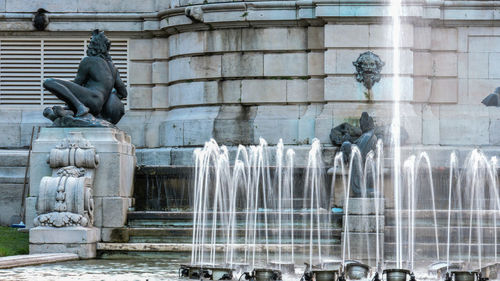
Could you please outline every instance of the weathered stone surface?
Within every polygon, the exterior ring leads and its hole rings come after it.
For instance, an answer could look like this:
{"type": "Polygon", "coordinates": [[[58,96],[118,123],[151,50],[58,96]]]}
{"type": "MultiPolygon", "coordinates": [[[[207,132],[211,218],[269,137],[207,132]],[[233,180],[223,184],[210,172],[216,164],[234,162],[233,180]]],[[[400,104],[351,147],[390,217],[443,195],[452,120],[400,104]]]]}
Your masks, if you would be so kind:
{"type": "Polygon", "coordinates": [[[21,132],[20,125],[15,123],[0,123],[0,131],[5,132],[10,132],[7,134],[1,134],[0,137],[0,146],[1,148],[5,148],[20,147],[21,141],[21,132]]]}
{"type": "Polygon", "coordinates": [[[35,11],[40,8],[44,8],[48,11],[55,12],[77,12],[78,2],[77,0],[72,0],[62,3],[56,0],[48,0],[50,1],[39,0],[33,1],[26,3],[14,0],[7,0],[3,2],[5,6],[4,10],[11,12],[16,12],[35,11]]]}
{"type": "Polygon", "coordinates": [[[187,57],[178,58],[171,60],[168,65],[169,69],[168,72],[169,82],[180,80],[186,80],[204,78],[212,78],[221,77],[221,55],[213,55],[211,56],[187,57]]]}
{"type": "Polygon", "coordinates": [[[307,53],[281,53],[279,54],[264,54],[264,76],[307,76],[307,53]]]}
{"type": "Polygon", "coordinates": [[[263,76],[264,70],[264,57],[262,53],[227,53],[222,56],[222,77],[244,77],[263,76]]]}
{"type": "Polygon", "coordinates": [[[414,75],[428,76],[433,74],[432,66],[432,58],[431,53],[427,52],[415,52],[413,53],[414,57],[413,59],[414,63],[414,69],[413,71],[414,75]]]}
{"type": "Polygon", "coordinates": [[[438,76],[457,76],[457,69],[458,71],[457,62],[457,54],[453,52],[436,52],[432,54],[432,65],[433,75],[438,76]]]}
{"type": "Polygon", "coordinates": [[[219,29],[221,30],[216,30],[208,32],[206,42],[206,52],[223,52],[238,51],[242,51],[242,29],[219,29]]]}
{"type": "Polygon", "coordinates": [[[308,84],[308,86],[307,91],[308,89],[307,97],[308,101],[313,102],[320,102],[324,101],[324,83],[323,79],[318,79],[312,78],[307,80],[308,84]]]}
{"type": "MultiPolygon", "coordinates": [[[[392,30],[393,26],[389,24],[383,25],[373,24],[369,26],[369,37],[368,46],[371,48],[392,47],[393,45],[392,30]]],[[[400,47],[413,47],[413,26],[406,24],[402,24],[400,34],[400,47]]],[[[420,38],[416,39],[420,41],[420,38]]]]}
{"type": "Polygon", "coordinates": [[[126,13],[149,12],[154,12],[155,2],[157,1],[151,0],[145,0],[144,2],[138,3],[134,1],[126,0],[128,1],[116,0],[106,0],[97,3],[95,2],[84,2],[78,1],[77,12],[89,12],[93,13],[97,12],[120,13],[126,13]]]}
{"type": "Polygon", "coordinates": [[[30,254],[36,254],[59,253],[72,253],[77,254],[80,259],[91,259],[96,257],[96,247],[97,243],[85,244],[76,244],[70,243],[72,244],[30,244],[29,249],[30,247],[30,254]]]}
{"type": "Polygon", "coordinates": [[[134,39],[129,41],[129,56],[131,60],[147,60],[152,59],[152,40],[150,39],[134,39]]]}
{"type": "Polygon", "coordinates": [[[305,29],[301,28],[266,28],[262,29],[243,29],[241,37],[242,39],[242,50],[246,51],[255,50],[305,50],[307,47],[307,34],[305,29]]]}
{"type": "Polygon", "coordinates": [[[241,103],[254,103],[277,102],[286,102],[286,80],[261,80],[258,79],[254,80],[243,80],[241,90],[242,90],[241,97],[241,103]]]}
{"type": "Polygon", "coordinates": [[[152,58],[155,59],[167,59],[169,56],[169,47],[168,49],[169,42],[167,38],[153,38],[152,41],[152,58]]]}
{"type": "Polygon", "coordinates": [[[257,108],[254,106],[246,106],[222,106],[219,111],[214,123],[213,135],[219,144],[229,144],[233,145],[246,144],[252,144],[255,138],[254,135],[254,122],[257,112],[257,108]]]}
{"type": "MultiPolygon", "coordinates": [[[[363,85],[359,83],[352,77],[342,77],[330,76],[325,79],[325,87],[324,91],[325,95],[325,100],[334,101],[364,101],[368,100],[368,96],[366,94],[366,90],[363,85]]],[[[372,100],[377,101],[384,101],[393,100],[392,91],[392,77],[384,77],[381,81],[373,86],[372,91],[372,100]]],[[[405,101],[413,100],[413,80],[409,77],[400,77],[401,91],[400,100],[405,101]]]]}
{"type": "Polygon", "coordinates": [[[172,85],[168,87],[168,104],[171,106],[194,105],[213,104],[219,102],[218,97],[218,92],[219,90],[218,83],[214,81],[205,81],[203,82],[196,82],[180,83],[172,85]]]}
{"type": "Polygon", "coordinates": [[[23,184],[14,184],[0,183],[0,192],[2,196],[0,198],[0,225],[9,226],[14,223],[19,223],[19,221],[11,221],[18,217],[21,213],[21,206],[22,196],[23,184]]]}
{"type": "Polygon", "coordinates": [[[458,100],[458,80],[455,78],[437,78],[432,80],[431,89],[431,96],[430,101],[434,103],[456,103],[458,100]]]}
{"type": "Polygon", "coordinates": [[[430,101],[432,80],[428,78],[424,77],[416,77],[413,79],[414,89],[414,99],[412,99],[416,102],[428,102],[430,101]]]}
{"type": "Polygon", "coordinates": [[[369,34],[369,25],[352,25],[330,24],[326,24],[324,28],[325,36],[325,47],[351,47],[349,48],[361,47],[362,48],[368,46],[369,34]]]}
{"type": "Polygon", "coordinates": [[[152,84],[152,67],[151,63],[145,62],[135,62],[133,61],[129,63],[129,68],[130,76],[129,84],[134,85],[152,84]]]}
{"type": "Polygon", "coordinates": [[[440,105],[440,145],[461,145],[473,143],[477,145],[485,145],[489,143],[489,116],[483,105],[440,105]]]}
{"type": "Polygon", "coordinates": [[[302,79],[300,80],[287,80],[286,83],[286,102],[288,103],[301,102],[307,102],[308,85],[307,80],[302,79]]]}
{"type": "MultiPolygon", "coordinates": [[[[374,215],[378,213],[379,215],[383,213],[385,209],[384,202],[384,198],[349,198],[349,203],[347,212],[351,215],[374,215]]],[[[346,207],[344,201],[342,206],[346,207]]]]}
{"type": "Polygon", "coordinates": [[[166,84],[168,81],[168,62],[166,61],[157,61],[152,63],[152,83],[157,84],[166,84]]]}
{"type": "Polygon", "coordinates": [[[500,70],[498,70],[498,66],[500,65],[500,52],[495,52],[497,53],[489,53],[488,68],[488,78],[495,79],[499,79],[500,77],[500,70]]]}
{"type": "Polygon", "coordinates": [[[42,264],[57,262],[69,261],[74,260],[78,260],[79,258],[77,254],[63,253],[58,253],[54,254],[41,254],[21,255],[2,257],[0,259],[0,269],[4,269],[17,267],[22,266],[28,266],[42,264]]]}
{"type": "MultiPolygon", "coordinates": [[[[348,227],[350,233],[374,233],[378,230],[381,233],[384,231],[385,221],[383,214],[378,216],[372,215],[350,215],[348,219],[347,227],[348,227]],[[377,228],[377,222],[378,224],[378,229],[377,228]]],[[[346,219],[344,216],[344,222],[346,219]]]]}
{"type": "Polygon", "coordinates": [[[199,32],[185,32],[169,36],[168,40],[169,44],[169,49],[168,49],[170,57],[179,55],[190,54],[196,54],[204,52],[205,48],[204,48],[207,36],[207,32],[201,31],[199,32]]]}
{"type": "Polygon", "coordinates": [[[310,49],[323,49],[324,47],[324,28],[322,27],[317,27],[310,26],[307,30],[307,35],[308,41],[307,48],[310,49]]]}
{"type": "Polygon", "coordinates": [[[439,124],[439,106],[435,105],[424,105],[423,107],[422,134],[422,138],[423,144],[428,145],[434,145],[439,144],[440,135],[439,124]]]}
{"type": "Polygon", "coordinates": [[[151,100],[151,104],[152,108],[168,108],[169,104],[168,87],[163,85],[158,85],[152,88],[151,100]]]}
{"type": "Polygon", "coordinates": [[[309,52],[308,55],[307,59],[308,63],[308,75],[324,75],[324,61],[325,61],[323,52],[309,52]]]}
{"type": "Polygon", "coordinates": [[[103,197],[103,227],[123,227],[126,222],[127,213],[128,209],[128,199],[121,197],[103,197]]]}
{"type": "Polygon", "coordinates": [[[94,227],[90,228],[78,226],[79,227],[66,227],[62,228],[46,227],[37,227],[30,229],[29,243],[34,244],[62,244],[69,243],[80,244],[95,243],[100,241],[100,233],[99,229],[94,227]]]}
{"type": "Polygon", "coordinates": [[[222,82],[222,102],[225,103],[240,103],[241,101],[241,81],[239,80],[228,80],[222,82]]]}
{"type": "Polygon", "coordinates": [[[457,50],[457,43],[458,33],[456,28],[432,28],[431,37],[431,50],[457,50]]]}
{"type": "Polygon", "coordinates": [[[104,242],[121,243],[125,243],[129,241],[129,233],[128,228],[109,228],[103,227],[105,228],[101,228],[101,240],[104,242]]]}
{"type": "Polygon", "coordinates": [[[130,108],[135,109],[142,109],[151,108],[152,104],[152,88],[150,87],[134,86],[130,88],[129,102],[130,108]]]}
{"type": "Polygon", "coordinates": [[[414,48],[416,49],[423,50],[427,50],[431,48],[431,33],[432,28],[428,26],[424,26],[422,27],[414,27],[414,36],[417,40],[414,40],[414,48]]]}

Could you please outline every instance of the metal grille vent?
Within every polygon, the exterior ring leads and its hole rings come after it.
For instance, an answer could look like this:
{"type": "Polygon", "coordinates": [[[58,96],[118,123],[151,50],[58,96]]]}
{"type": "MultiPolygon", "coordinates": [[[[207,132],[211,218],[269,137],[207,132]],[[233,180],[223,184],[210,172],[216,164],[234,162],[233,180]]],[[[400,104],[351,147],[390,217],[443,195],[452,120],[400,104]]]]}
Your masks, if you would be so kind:
{"type": "MultiPolygon", "coordinates": [[[[57,78],[69,80],[74,79],[80,61],[86,54],[87,39],[12,39],[2,38],[0,42],[0,106],[45,106],[63,103],[49,92],[44,90],[42,84],[45,78],[57,78]]],[[[128,39],[110,39],[112,43],[110,53],[123,81],[127,84],[128,80],[128,39]]]]}

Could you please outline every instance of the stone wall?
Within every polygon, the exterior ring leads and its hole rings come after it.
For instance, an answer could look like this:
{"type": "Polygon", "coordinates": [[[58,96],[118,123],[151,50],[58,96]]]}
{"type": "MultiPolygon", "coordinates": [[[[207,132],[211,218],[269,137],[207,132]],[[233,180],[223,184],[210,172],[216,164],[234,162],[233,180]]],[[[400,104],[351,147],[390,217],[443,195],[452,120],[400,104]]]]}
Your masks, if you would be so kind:
{"type": "MultiPolygon", "coordinates": [[[[5,19],[0,22],[0,35],[7,37],[60,37],[87,36],[92,28],[101,28],[111,37],[129,38],[129,108],[119,126],[130,134],[141,155],[179,148],[199,146],[212,137],[222,143],[231,145],[256,143],[261,136],[274,145],[281,137],[287,145],[308,145],[315,136],[326,146],[330,145],[328,137],[331,128],[345,121],[355,122],[362,111],[369,111],[380,125],[389,123],[392,117],[392,43],[390,20],[387,3],[374,1],[370,5],[360,6],[354,2],[322,1],[171,1],[149,0],[145,2],[108,0],[105,5],[96,1],[26,1],[2,0],[0,7],[5,19]],[[386,63],[382,70],[382,80],[374,86],[372,99],[368,100],[363,86],[354,79],[355,67],[351,64],[361,53],[368,50],[375,52],[386,63]],[[50,24],[44,32],[33,31],[30,14],[41,6],[49,11],[50,24]]],[[[496,128],[500,126],[500,109],[483,107],[479,102],[500,84],[500,71],[496,71],[496,62],[500,60],[500,30],[494,23],[499,15],[487,1],[438,2],[405,2],[402,30],[400,75],[401,79],[402,122],[410,137],[407,144],[411,147],[427,147],[439,145],[445,149],[480,145],[497,146],[500,141],[496,128]]],[[[0,148],[27,148],[32,125],[47,125],[38,108],[18,108],[1,109],[0,128],[10,133],[0,135],[0,148]]]]}

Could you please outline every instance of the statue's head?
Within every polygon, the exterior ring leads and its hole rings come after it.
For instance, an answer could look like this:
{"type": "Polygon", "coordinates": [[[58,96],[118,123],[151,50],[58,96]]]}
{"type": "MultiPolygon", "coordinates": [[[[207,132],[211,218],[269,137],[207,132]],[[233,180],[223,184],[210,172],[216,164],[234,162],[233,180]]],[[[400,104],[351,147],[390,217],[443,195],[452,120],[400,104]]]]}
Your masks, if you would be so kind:
{"type": "Polygon", "coordinates": [[[373,118],[369,116],[367,112],[363,112],[360,119],[360,128],[362,131],[364,133],[375,128],[374,122],[373,118]]]}
{"type": "Polygon", "coordinates": [[[341,146],[340,151],[341,151],[343,155],[343,159],[344,163],[348,163],[349,161],[352,150],[352,143],[348,141],[344,141],[341,146]]]}
{"type": "Polygon", "coordinates": [[[375,83],[380,81],[381,78],[380,73],[385,63],[381,60],[379,56],[369,51],[360,54],[358,58],[353,64],[356,68],[357,73],[356,76],[356,80],[363,83],[366,88],[370,90],[375,83]]]}
{"type": "Polygon", "coordinates": [[[89,43],[87,49],[87,56],[99,56],[107,60],[111,60],[109,53],[110,48],[111,44],[109,40],[104,34],[104,32],[100,31],[98,30],[100,29],[95,29],[92,33],[92,35],[89,43]]]}

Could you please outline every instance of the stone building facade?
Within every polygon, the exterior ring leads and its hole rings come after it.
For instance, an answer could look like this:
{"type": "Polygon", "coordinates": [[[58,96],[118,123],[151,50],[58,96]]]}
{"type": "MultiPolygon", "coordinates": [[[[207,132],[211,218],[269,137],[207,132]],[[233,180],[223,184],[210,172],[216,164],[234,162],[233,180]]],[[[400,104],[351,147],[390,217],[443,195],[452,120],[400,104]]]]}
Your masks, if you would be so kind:
{"type": "MultiPolygon", "coordinates": [[[[65,41],[77,38],[89,38],[91,29],[100,28],[114,41],[127,42],[122,75],[126,75],[129,93],[127,113],[117,126],[130,134],[137,149],[138,165],[191,165],[193,147],[202,146],[210,137],[229,145],[257,143],[260,136],[274,145],[281,137],[286,145],[293,145],[300,149],[317,137],[325,147],[331,146],[328,136],[331,128],[343,122],[357,120],[363,111],[368,111],[379,124],[388,124],[392,116],[392,50],[391,23],[389,2],[370,0],[361,5],[356,1],[312,0],[291,1],[191,0],[116,0],[94,1],[72,0],[0,0],[0,40],[17,40],[50,38],[65,41]],[[381,81],[373,86],[373,97],[368,99],[363,86],[355,80],[353,63],[360,54],[368,50],[377,54],[385,62],[381,81]],[[49,23],[45,31],[35,31],[31,17],[39,7],[48,10],[49,23]]],[[[500,15],[493,1],[459,1],[418,0],[404,1],[401,39],[401,100],[402,124],[409,134],[407,150],[422,148],[446,154],[452,149],[483,146],[496,151],[500,142],[500,109],[483,106],[480,101],[500,84],[500,29],[497,25],[500,15]]],[[[4,104],[2,97],[11,81],[0,76],[0,193],[5,194],[0,200],[0,212],[17,213],[13,204],[20,196],[32,127],[50,125],[41,114],[42,105],[4,104]]],[[[13,96],[22,100],[23,91],[21,87],[13,96]]],[[[0,219],[1,224],[10,223],[0,219]]]]}

